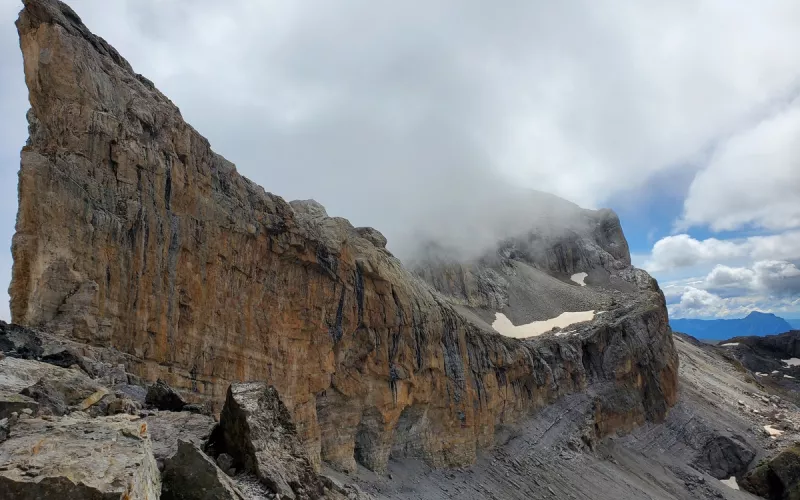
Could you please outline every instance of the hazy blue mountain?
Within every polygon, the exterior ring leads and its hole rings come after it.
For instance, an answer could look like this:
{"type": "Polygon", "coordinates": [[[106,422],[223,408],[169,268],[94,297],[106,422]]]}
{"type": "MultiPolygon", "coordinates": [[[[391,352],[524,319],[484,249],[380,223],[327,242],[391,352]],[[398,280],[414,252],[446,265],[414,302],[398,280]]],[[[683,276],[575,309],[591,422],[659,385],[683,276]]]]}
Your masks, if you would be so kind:
{"type": "Polygon", "coordinates": [[[787,319],[786,321],[791,325],[793,329],[800,330],[800,319],[787,319]]]}
{"type": "Polygon", "coordinates": [[[792,325],[784,319],[771,313],[751,312],[747,317],[739,319],[722,319],[712,320],[690,319],[673,319],[669,321],[673,330],[691,335],[699,339],[708,340],[716,340],[730,338],[738,336],[761,336],[782,333],[793,329],[792,325]]]}

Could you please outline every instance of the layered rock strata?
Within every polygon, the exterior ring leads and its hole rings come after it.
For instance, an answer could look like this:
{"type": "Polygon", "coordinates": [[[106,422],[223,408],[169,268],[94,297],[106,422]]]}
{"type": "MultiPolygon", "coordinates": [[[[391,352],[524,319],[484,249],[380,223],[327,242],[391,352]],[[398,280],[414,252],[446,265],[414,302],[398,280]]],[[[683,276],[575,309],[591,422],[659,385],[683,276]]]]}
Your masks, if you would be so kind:
{"type": "MultiPolygon", "coordinates": [[[[30,139],[22,151],[17,228],[12,247],[14,266],[10,290],[12,320],[97,348],[120,352],[129,372],[153,382],[160,377],[191,400],[222,401],[231,380],[265,381],[278,389],[315,466],[323,459],[342,469],[354,469],[356,460],[374,470],[382,470],[390,457],[419,457],[439,466],[472,463],[479,447],[493,444],[495,430],[591,384],[596,395],[585,437],[588,441],[664,416],[676,398],[677,358],[668,325],[664,299],[652,277],[631,268],[622,232],[598,243],[618,263],[602,268],[628,287],[599,319],[565,336],[522,341],[501,337],[402,266],[385,247],[386,239],[372,228],[355,228],[342,218],[330,218],[316,202],[286,202],[239,175],[232,164],[211,150],[208,141],[183,121],[179,110],[103,39],[92,34],[70,8],[55,0],[27,0],[17,23],[31,105],[28,115],[30,139]]],[[[567,272],[593,264],[592,255],[574,251],[574,245],[564,238],[546,244],[560,246],[551,264],[544,249],[543,272],[567,272]]]]}

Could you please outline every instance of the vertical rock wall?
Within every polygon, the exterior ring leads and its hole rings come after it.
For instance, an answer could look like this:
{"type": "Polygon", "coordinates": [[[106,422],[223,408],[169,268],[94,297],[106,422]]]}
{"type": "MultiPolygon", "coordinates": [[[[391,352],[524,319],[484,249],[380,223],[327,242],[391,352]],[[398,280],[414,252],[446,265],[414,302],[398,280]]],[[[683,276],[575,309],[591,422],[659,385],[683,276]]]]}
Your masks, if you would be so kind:
{"type": "Polygon", "coordinates": [[[597,406],[597,436],[650,419],[659,420],[675,400],[677,359],[667,323],[665,303],[654,281],[639,271],[630,271],[640,289],[636,297],[578,335],[527,342],[504,338],[468,323],[445,299],[411,274],[384,248],[385,241],[376,230],[354,228],[344,219],[330,218],[314,203],[289,204],[239,175],[233,165],[211,150],[208,141],[183,121],[179,109],[102,39],[90,33],[72,9],[55,0],[27,0],[17,23],[30,99],[30,140],[22,151],[11,301],[12,321],[97,346],[114,348],[135,357],[128,369],[151,380],[161,376],[190,396],[221,401],[231,380],[263,380],[277,387],[296,420],[299,433],[317,464],[321,458],[348,469],[358,460],[374,469],[382,469],[390,454],[421,457],[436,465],[464,464],[474,460],[477,447],[491,444],[496,426],[515,421],[564,394],[596,387],[598,396],[617,389],[626,395],[612,408],[597,406]]]}

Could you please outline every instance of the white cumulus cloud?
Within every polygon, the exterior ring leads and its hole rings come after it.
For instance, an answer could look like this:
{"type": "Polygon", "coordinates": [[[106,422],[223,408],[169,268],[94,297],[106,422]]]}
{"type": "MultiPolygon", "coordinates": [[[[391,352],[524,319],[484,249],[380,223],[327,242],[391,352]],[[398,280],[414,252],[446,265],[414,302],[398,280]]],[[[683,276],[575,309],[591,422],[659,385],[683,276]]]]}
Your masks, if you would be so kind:
{"type": "Polygon", "coordinates": [[[656,242],[649,258],[645,260],[644,269],[655,272],[670,271],[702,264],[711,264],[727,262],[740,259],[757,260],[789,260],[800,259],[800,231],[788,231],[780,234],[764,236],[754,236],[742,239],[724,240],[713,238],[699,240],[685,234],[667,236],[656,242]]]}
{"type": "Polygon", "coordinates": [[[787,107],[755,126],[733,136],[716,149],[707,167],[698,173],[691,184],[684,206],[683,224],[687,226],[707,225],[716,231],[734,230],[746,227],[755,227],[778,230],[800,227],[800,140],[800,97],[787,107]]]}

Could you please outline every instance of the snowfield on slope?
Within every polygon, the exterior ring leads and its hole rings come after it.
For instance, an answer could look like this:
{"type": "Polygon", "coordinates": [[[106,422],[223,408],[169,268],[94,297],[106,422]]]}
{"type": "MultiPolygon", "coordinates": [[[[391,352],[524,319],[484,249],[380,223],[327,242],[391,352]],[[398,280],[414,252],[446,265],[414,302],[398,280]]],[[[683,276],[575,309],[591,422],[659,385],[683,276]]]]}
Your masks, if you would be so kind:
{"type": "Polygon", "coordinates": [[[536,321],[522,325],[514,325],[503,313],[497,312],[492,327],[499,333],[505,336],[516,338],[525,338],[540,335],[549,331],[555,327],[564,328],[573,324],[592,320],[595,315],[594,309],[589,311],[565,312],[556,317],[542,321],[536,321]]]}

